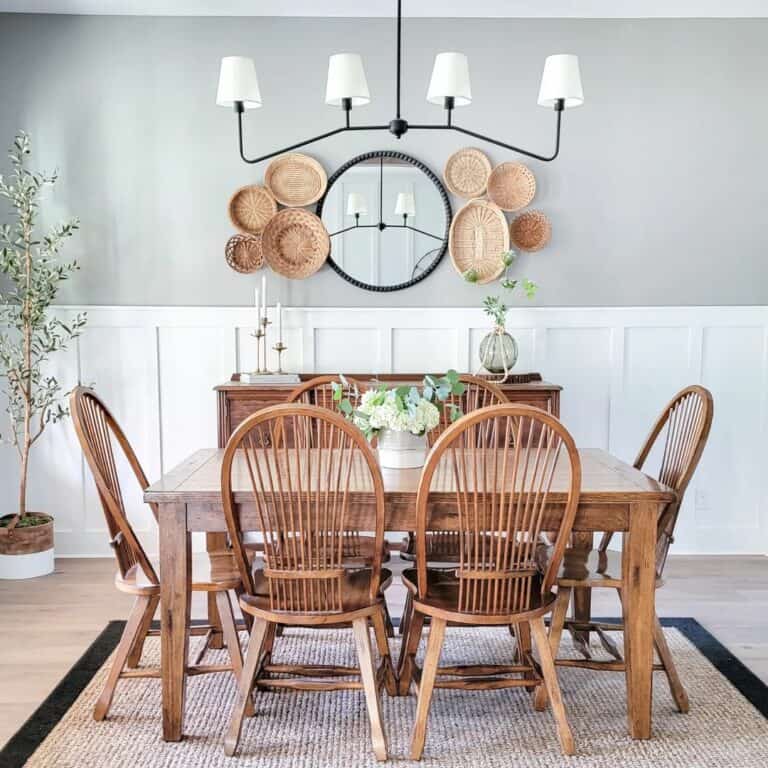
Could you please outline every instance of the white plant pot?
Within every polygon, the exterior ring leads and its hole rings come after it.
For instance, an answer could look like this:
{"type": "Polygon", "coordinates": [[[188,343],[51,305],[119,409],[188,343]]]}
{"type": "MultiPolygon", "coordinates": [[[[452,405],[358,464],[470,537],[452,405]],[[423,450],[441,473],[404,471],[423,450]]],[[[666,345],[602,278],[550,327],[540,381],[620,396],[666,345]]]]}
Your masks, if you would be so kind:
{"type": "Polygon", "coordinates": [[[424,467],[428,450],[426,435],[416,436],[409,432],[397,431],[389,429],[382,429],[378,435],[378,448],[379,462],[382,467],[400,469],[424,467]]]}
{"type": "Polygon", "coordinates": [[[54,572],[54,548],[42,551],[26,554],[10,555],[0,554],[0,579],[28,579],[46,575],[54,572]]]}

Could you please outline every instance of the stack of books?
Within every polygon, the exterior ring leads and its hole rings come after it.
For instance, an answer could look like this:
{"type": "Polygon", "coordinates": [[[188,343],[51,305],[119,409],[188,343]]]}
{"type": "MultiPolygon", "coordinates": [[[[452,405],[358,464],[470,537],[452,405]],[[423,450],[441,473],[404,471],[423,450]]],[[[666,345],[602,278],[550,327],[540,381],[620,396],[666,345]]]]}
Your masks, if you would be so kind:
{"type": "Polygon", "coordinates": [[[301,380],[299,375],[295,373],[270,373],[244,372],[239,374],[239,382],[249,384],[271,384],[275,385],[282,384],[299,384],[301,380]]]}

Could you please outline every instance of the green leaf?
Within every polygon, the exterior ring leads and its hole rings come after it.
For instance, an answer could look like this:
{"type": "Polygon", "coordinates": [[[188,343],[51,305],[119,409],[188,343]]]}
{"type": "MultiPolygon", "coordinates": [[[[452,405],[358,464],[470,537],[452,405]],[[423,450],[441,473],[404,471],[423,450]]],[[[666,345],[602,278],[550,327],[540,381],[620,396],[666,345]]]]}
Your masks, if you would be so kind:
{"type": "Polygon", "coordinates": [[[352,415],[354,409],[348,399],[342,399],[339,404],[339,408],[341,412],[348,416],[352,415]]]}

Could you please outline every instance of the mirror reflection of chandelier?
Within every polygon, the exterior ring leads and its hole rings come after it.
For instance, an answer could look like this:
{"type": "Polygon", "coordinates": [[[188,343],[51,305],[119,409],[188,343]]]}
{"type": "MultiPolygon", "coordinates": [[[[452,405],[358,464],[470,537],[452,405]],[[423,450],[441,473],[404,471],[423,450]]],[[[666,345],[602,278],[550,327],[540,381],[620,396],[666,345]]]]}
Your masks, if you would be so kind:
{"type": "Polygon", "coordinates": [[[349,192],[347,198],[346,215],[354,217],[356,223],[331,233],[330,238],[357,229],[378,229],[382,232],[387,229],[404,229],[419,233],[443,242],[444,237],[420,229],[408,223],[408,217],[412,219],[416,216],[415,195],[411,192],[398,192],[394,210],[394,214],[402,217],[403,224],[388,223],[384,220],[383,201],[383,174],[384,162],[383,157],[379,159],[379,201],[378,222],[371,224],[360,224],[360,217],[368,215],[368,208],[365,196],[359,192],[349,192]]]}
{"type": "Polygon", "coordinates": [[[262,101],[254,61],[248,57],[232,56],[222,58],[217,96],[217,105],[234,108],[237,118],[240,156],[244,162],[254,164],[346,131],[388,131],[399,139],[410,130],[445,130],[457,132],[545,162],[553,160],[559,155],[562,113],[566,109],[581,105],[584,100],[578,58],[571,54],[559,54],[546,57],[538,98],[538,105],[555,110],[556,117],[555,147],[551,154],[545,155],[526,150],[454,124],[453,115],[454,108],[469,105],[472,100],[468,59],[464,53],[444,52],[437,54],[427,93],[427,101],[443,107],[446,115],[445,124],[411,124],[401,116],[402,0],[397,0],[396,53],[396,117],[384,125],[351,125],[351,109],[370,103],[370,94],[361,56],[355,53],[343,53],[330,56],[325,100],[328,105],[343,109],[346,123],[341,127],[254,158],[248,158],[245,153],[243,135],[243,111],[262,107],[262,101]]]}

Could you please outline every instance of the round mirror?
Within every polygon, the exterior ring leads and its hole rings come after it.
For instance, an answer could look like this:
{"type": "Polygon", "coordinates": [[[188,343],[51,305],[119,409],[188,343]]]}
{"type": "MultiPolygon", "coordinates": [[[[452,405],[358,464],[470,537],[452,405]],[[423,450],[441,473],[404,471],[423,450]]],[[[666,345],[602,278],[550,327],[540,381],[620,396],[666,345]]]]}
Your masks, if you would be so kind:
{"type": "Polygon", "coordinates": [[[424,278],[437,266],[447,248],[451,214],[450,202],[441,181],[427,166],[410,156],[398,152],[378,151],[361,155],[344,164],[329,180],[326,193],[317,206],[317,213],[330,235],[331,243],[329,263],[343,278],[361,288],[376,291],[391,291],[406,288],[424,278]]]}

